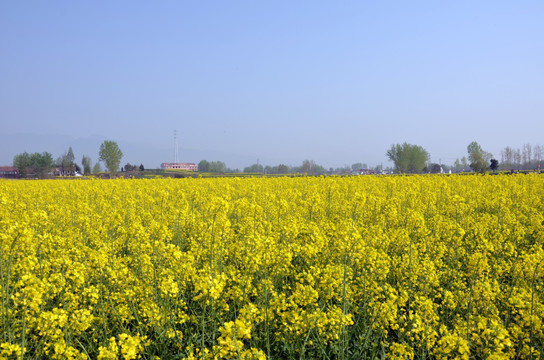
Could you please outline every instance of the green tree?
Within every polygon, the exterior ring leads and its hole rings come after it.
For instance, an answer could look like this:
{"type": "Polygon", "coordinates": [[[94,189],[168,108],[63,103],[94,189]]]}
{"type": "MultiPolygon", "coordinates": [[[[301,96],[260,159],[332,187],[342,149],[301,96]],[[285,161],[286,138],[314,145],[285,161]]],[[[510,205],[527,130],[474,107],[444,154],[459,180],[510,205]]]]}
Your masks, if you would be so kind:
{"type": "Polygon", "coordinates": [[[442,171],[442,168],[440,164],[434,163],[430,163],[428,167],[429,172],[434,174],[443,172],[442,171]]]}
{"type": "Polygon", "coordinates": [[[42,178],[46,178],[54,167],[54,163],[53,158],[51,154],[47,152],[39,153],[34,153],[30,154],[26,152],[14,156],[13,166],[17,168],[19,173],[19,177],[24,178],[31,174],[37,177],[42,178]],[[31,172],[29,175],[29,171],[31,172]]]}
{"type": "Polygon", "coordinates": [[[40,178],[44,178],[48,177],[51,170],[54,166],[53,158],[51,154],[47,152],[40,153],[34,153],[30,155],[30,166],[34,171],[36,175],[40,178]]]}
{"type": "Polygon", "coordinates": [[[223,173],[227,171],[227,167],[225,163],[221,161],[212,161],[210,162],[206,160],[201,160],[198,164],[198,171],[201,172],[210,172],[223,173]]]}
{"type": "Polygon", "coordinates": [[[221,161],[212,161],[209,163],[209,167],[208,171],[217,173],[221,173],[226,172],[226,170],[227,168],[225,163],[221,161]]]}
{"type": "Polygon", "coordinates": [[[278,174],[288,174],[289,172],[289,167],[287,165],[283,164],[279,164],[277,170],[278,174]]]}
{"type": "Polygon", "coordinates": [[[210,165],[208,161],[206,160],[201,160],[198,164],[198,171],[201,172],[208,172],[209,170],[209,165],[210,165]]]}
{"type": "Polygon", "coordinates": [[[83,167],[83,171],[84,175],[88,175],[91,173],[91,169],[92,161],[90,157],[84,155],[81,161],[83,167]]]}
{"type": "MultiPolygon", "coordinates": [[[[322,166],[318,164],[317,164],[312,160],[305,160],[301,163],[303,164],[299,167],[296,167],[292,170],[295,172],[301,173],[309,175],[322,175],[327,173],[326,169],[322,166]]],[[[348,171],[351,171],[351,168],[348,168],[348,171]]]]}
{"type": "Polygon", "coordinates": [[[65,160],[70,174],[74,174],[75,172],[75,157],[72,149],[71,146],[70,146],[67,153],[66,152],[65,160]]]}
{"type": "Polygon", "coordinates": [[[62,175],[74,175],[76,170],[77,166],[75,163],[75,157],[73,153],[73,151],[71,147],[69,147],[68,151],[61,155],[56,161],[56,165],[61,169],[62,173],[62,175]]]}
{"type": "Polygon", "coordinates": [[[107,140],[101,144],[99,151],[99,160],[104,162],[106,167],[111,175],[115,175],[119,167],[123,154],[116,142],[107,140]]]}
{"type": "Polygon", "coordinates": [[[494,172],[498,169],[499,165],[499,164],[498,160],[494,159],[491,159],[490,162],[490,167],[493,172],[494,172]]]}
{"type": "Polygon", "coordinates": [[[25,151],[24,153],[18,154],[14,157],[13,164],[14,167],[17,168],[18,172],[20,178],[26,178],[27,176],[27,171],[30,164],[30,155],[25,151]]]}
{"type": "Polygon", "coordinates": [[[453,166],[453,168],[457,171],[459,171],[461,168],[461,164],[459,159],[457,158],[454,163],[453,166]]]}
{"type": "Polygon", "coordinates": [[[99,162],[96,162],[93,167],[92,169],[92,173],[95,174],[97,174],[101,172],[102,171],[101,166],[99,162]]]}
{"type": "Polygon", "coordinates": [[[468,158],[470,164],[470,168],[475,172],[484,173],[488,168],[488,163],[491,158],[491,154],[483,150],[479,144],[475,140],[467,146],[468,158]]]}
{"type": "Polygon", "coordinates": [[[390,149],[386,151],[386,156],[394,163],[396,171],[404,173],[419,173],[424,169],[429,158],[429,153],[423,148],[421,146],[409,144],[405,142],[402,144],[393,144],[390,149]]]}
{"type": "Polygon", "coordinates": [[[262,173],[264,172],[264,168],[263,165],[259,164],[251,164],[253,165],[244,168],[243,172],[246,173],[262,173]]]}

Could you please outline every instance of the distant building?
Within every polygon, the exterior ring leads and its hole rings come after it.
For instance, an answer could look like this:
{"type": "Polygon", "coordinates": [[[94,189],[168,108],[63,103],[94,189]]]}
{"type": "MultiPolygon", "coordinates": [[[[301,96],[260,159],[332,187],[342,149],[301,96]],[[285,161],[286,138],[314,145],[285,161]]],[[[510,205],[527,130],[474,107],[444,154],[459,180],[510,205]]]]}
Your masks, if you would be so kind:
{"type": "Polygon", "coordinates": [[[192,163],[181,163],[175,162],[173,163],[162,163],[161,165],[161,169],[175,169],[191,171],[198,171],[198,167],[196,164],[192,163]]]}
{"type": "Polygon", "coordinates": [[[377,173],[375,170],[371,169],[360,169],[353,172],[353,173],[357,175],[373,175],[377,173]]]}
{"type": "Polygon", "coordinates": [[[18,171],[16,167],[10,166],[0,166],[0,177],[3,178],[17,178],[18,176],[18,171]]]}

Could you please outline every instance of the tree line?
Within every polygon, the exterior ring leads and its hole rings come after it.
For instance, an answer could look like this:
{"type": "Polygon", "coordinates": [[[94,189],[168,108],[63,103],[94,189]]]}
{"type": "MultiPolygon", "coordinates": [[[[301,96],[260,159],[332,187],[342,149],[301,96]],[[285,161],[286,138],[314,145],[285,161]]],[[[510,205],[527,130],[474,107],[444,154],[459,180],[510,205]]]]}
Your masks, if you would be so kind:
{"type": "Polygon", "coordinates": [[[241,171],[238,169],[229,169],[223,161],[215,161],[201,160],[198,164],[198,171],[201,172],[226,173],[239,173],[237,172],[250,173],[277,174],[304,173],[311,175],[319,175],[326,174],[327,170],[322,166],[317,164],[312,160],[304,160],[300,166],[290,166],[283,164],[272,166],[267,165],[265,166],[259,163],[256,163],[246,167],[241,171]]]}
{"type": "Polygon", "coordinates": [[[285,174],[296,173],[312,175],[322,175],[327,173],[327,170],[321,165],[317,164],[312,160],[304,160],[301,165],[297,166],[289,166],[285,164],[281,164],[273,166],[268,165],[264,166],[262,164],[256,163],[244,168],[243,171],[245,173],[254,173],[277,174],[285,174]]]}
{"type": "MultiPolygon", "coordinates": [[[[394,171],[398,173],[435,173],[442,172],[446,169],[457,171],[468,171],[481,172],[503,170],[519,170],[540,169],[540,164],[544,157],[544,146],[526,144],[521,148],[516,149],[508,146],[501,151],[501,163],[474,141],[467,146],[467,156],[455,160],[452,166],[430,162],[430,154],[423,147],[405,142],[401,144],[393,144],[386,152],[386,156],[394,165],[394,171]]],[[[20,177],[25,178],[30,176],[44,178],[52,176],[55,169],[57,175],[85,175],[96,174],[102,171],[100,161],[104,163],[107,171],[114,176],[119,169],[123,153],[115,141],[106,140],[99,146],[99,161],[93,165],[90,156],[84,155],[81,160],[81,168],[75,161],[75,157],[71,147],[54,161],[51,154],[47,152],[39,153],[30,153],[24,152],[14,157],[13,164],[17,169],[20,177]]],[[[244,168],[243,173],[285,174],[296,173],[312,175],[337,174],[350,174],[354,172],[374,172],[378,173],[385,169],[381,165],[370,169],[365,163],[356,163],[346,167],[326,169],[312,160],[304,160],[300,166],[290,166],[283,164],[273,166],[263,165],[258,162],[244,168]]],[[[198,172],[204,172],[223,173],[228,172],[241,172],[237,169],[229,169],[224,162],[201,160],[198,164],[198,172]]],[[[120,171],[145,171],[143,164],[138,165],[127,163],[120,171]]]]}
{"type": "MultiPolygon", "coordinates": [[[[525,144],[521,149],[515,149],[508,146],[501,151],[501,162],[494,158],[490,152],[484,150],[478,142],[474,141],[467,146],[467,156],[464,156],[460,159],[456,159],[450,170],[459,171],[470,171],[482,173],[490,170],[494,172],[498,170],[540,170],[540,166],[541,162],[544,158],[544,147],[539,145],[533,146],[529,144],[525,144]]],[[[442,164],[430,163],[430,156],[428,152],[420,146],[405,143],[401,144],[393,144],[386,154],[389,160],[393,162],[395,166],[395,171],[403,173],[439,172],[448,167],[442,164]]]]}
{"type": "MultiPolygon", "coordinates": [[[[430,153],[423,147],[405,142],[401,144],[393,144],[386,152],[386,156],[394,165],[393,170],[398,173],[439,173],[448,170],[458,172],[471,171],[481,173],[488,171],[507,170],[539,170],[541,162],[544,158],[544,146],[526,144],[520,149],[515,149],[507,146],[501,153],[501,162],[494,158],[491,153],[483,149],[478,142],[472,141],[467,147],[467,155],[455,160],[451,166],[430,162],[430,153]]],[[[359,163],[344,167],[327,170],[311,160],[305,160],[302,165],[293,167],[282,164],[275,166],[264,166],[258,163],[246,167],[243,171],[247,173],[285,174],[292,173],[305,173],[311,175],[334,174],[347,174],[356,172],[360,170],[371,171],[377,173],[384,171],[388,172],[389,168],[385,169],[380,165],[370,169],[367,164],[359,163]]]]}
{"type": "Polygon", "coordinates": [[[29,174],[33,174],[37,177],[43,178],[48,177],[51,170],[55,165],[53,158],[51,154],[47,152],[39,153],[30,153],[24,152],[15,156],[13,162],[13,166],[17,168],[19,175],[19,177],[26,178],[29,174]]]}
{"type": "Polygon", "coordinates": [[[382,166],[380,165],[369,169],[369,166],[365,163],[356,163],[342,167],[331,168],[327,169],[313,160],[306,159],[299,166],[292,166],[284,164],[272,165],[263,165],[258,162],[243,168],[242,170],[228,168],[224,162],[216,161],[201,160],[198,164],[198,172],[205,172],[226,173],[267,174],[306,174],[311,175],[340,174],[344,175],[363,170],[363,169],[378,172],[382,170],[382,166]]]}
{"type": "MultiPolygon", "coordinates": [[[[430,157],[429,152],[420,146],[406,143],[400,144],[393,144],[386,154],[389,160],[395,164],[395,171],[401,173],[435,173],[443,171],[443,164],[429,163],[430,157]]],[[[488,170],[496,171],[499,166],[499,162],[493,158],[492,154],[486,151],[474,140],[467,147],[468,161],[466,156],[460,160],[456,159],[453,168],[459,170],[466,171],[470,168],[474,172],[482,173],[488,170]]]]}
{"type": "Polygon", "coordinates": [[[538,169],[544,157],[544,146],[538,145],[524,144],[521,149],[519,148],[513,148],[507,145],[501,152],[501,169],[506,170],[525,170],[538,169]]]}
{"type": "MultiPolygon", "coordinates": [[[[75,161],[75,156],[71,147],[54,161],[52,154],[48,152],[38,153],[39,152],[31,153],[24,152],[14,156],[13,165],[17,170],[20,178],[34,177],[39,178],[47,178],[56,175],[68,176],[98,174],[102,171],[100,162],[96,162],[93,166],[90,156],[84,155],[81,160],[81,168],[75,161]]],[[[116,142],[107,140],[100,145],[99,152],[99,161],[103,161],[108,172],[114,175],[118,170],[123,154],[116,142]]],[[[125,167],[129,166],[132,170],[132,165],[128,163],[125,167]]],[[[144,165],[140,165],[141,170],[144,165]]]]}

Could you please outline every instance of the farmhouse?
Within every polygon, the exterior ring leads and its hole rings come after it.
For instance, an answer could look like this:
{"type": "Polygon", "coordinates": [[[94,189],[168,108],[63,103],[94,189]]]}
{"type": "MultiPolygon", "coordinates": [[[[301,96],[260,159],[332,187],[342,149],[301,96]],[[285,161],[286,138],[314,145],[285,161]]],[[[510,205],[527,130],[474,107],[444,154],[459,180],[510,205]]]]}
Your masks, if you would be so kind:
{"type": "Polygon", "coordinates": [[[18,171],[16,167],[10,166],[0,166],[0,178],[17,178],[18,176],[18,171]]]}
{"type": "Polygon", "coordinates": [[[172,163],[161,163],[161,169],[175,169],[193,171],[198,171],[198,167],[196,164],[192,163],[183,163],[176,162],[172,163]]]}

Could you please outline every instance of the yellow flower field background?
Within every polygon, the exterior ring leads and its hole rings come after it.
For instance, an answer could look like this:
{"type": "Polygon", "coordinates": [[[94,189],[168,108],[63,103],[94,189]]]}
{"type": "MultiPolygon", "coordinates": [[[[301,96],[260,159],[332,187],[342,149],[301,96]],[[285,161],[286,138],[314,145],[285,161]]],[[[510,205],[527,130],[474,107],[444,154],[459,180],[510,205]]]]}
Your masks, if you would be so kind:
{"type": "Polygon", "coordinates": [[[433,176],[246,178],[202,179],[0,181],[0,272],[1,320],[0,359],[316,359],[470,359],[535,359],[544,357],[544,176],[531,174],[504,176],[433,176]]]}

